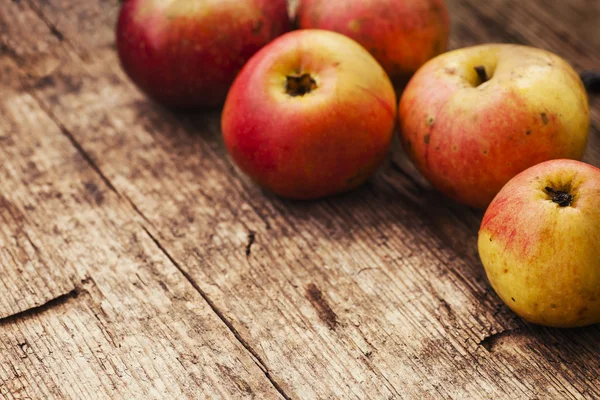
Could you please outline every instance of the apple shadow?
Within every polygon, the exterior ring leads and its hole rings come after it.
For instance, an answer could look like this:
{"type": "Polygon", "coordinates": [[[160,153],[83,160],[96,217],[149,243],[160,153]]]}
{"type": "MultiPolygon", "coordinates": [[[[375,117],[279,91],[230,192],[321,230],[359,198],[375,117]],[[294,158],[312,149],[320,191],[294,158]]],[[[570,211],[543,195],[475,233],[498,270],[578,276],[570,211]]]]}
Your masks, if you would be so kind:
{"type": "Polygon", "coordinates": [[[282,198],[262,189],[263,196],[280,213],[287,215],[289,219],[297,223],[304,223],[328,233],[328,240],[353,241],[357,230],[366,227],[384,237],[398,227],[413,232],[419,232],[414,239],[452,252],[454,261],[446,267],[462,275],[471,277],[480,286],[483,297],[487,286],[487,281],[478,257],[477,246],[477,233],[484,211],[471,209],[457,203],[434,190],[417,172],[408,170],[397,159],[403,157],[401,149],[396,145],[376,174],[357,189],[315,200],[295,200],[282,198]]]}
{"type": "Polygon", "coordinates": [[[539,365],[544,365],[555,370],[557,376],[564,376],[568,379],[572,378],[574,382],[587,381],[591,383],[598,376],[592,376],[593,370],[590,366],[596,366],[600,351],[600,325],[593,325],[585,327],[568,329],[560,328],[551,328],[522,322],[516,327],[487,337],[480,343],[489,353],[510,359],[526,353],[530,361],[534,361],[539,365]]]}

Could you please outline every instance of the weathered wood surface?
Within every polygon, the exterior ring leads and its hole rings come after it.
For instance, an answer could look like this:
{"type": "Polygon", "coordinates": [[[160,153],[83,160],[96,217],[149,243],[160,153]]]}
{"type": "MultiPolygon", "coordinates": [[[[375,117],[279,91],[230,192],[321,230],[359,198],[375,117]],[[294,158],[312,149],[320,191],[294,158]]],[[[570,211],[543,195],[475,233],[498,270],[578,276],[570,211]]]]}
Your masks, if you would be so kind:
{"type": "MultiPolygon", "coordinates": [[[[600,398],[600,328],[557,330],[531,326],[516,318],[491,291],[476,254],[476,235],[481,214],[439,197],[409,165],[398,146],[374,179],[355,192],[316,202],[286,202],[258,189],[233,167],[220,140],[218,112],[192,115],[175,114],[153,105],[131,85],[120,69],[114,50],[114,26],[119,4],[111,0],[0,0],[0,217],[0,284],[0,392],[5,398],[96,397],[131,398],[386,398],[600,398]]],[[[600,3],[594,0],[551,1],[451,0],[453,48],[487,41],[527,43],[552,50],[569,60],[578,70],[600,68],[600,3]]],[[[600,166],[600,99],[591,97],[593,124],[587,161],[600,166]]]]}

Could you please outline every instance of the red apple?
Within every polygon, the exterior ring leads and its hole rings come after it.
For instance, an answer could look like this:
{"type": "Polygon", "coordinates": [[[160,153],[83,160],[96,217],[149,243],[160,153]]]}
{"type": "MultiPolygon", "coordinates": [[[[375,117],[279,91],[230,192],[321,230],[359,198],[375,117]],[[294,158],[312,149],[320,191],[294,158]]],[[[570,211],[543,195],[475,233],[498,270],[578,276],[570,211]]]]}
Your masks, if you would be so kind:
{"type": "Polygon", "coordinates": [[[493,200],[486,212],[480,228],[478,243],[479,253],[491,285],[506,304],[521,317],[533,323],[558,327],[572,327],[600,323],[600,169],[578,161],[562,159],[543,162],[522,172],[507,183],[493,200]]]}
{"type": "Polygon", "coordinates": [[[167,106],[181,108],[201,108],[221,105],[233,80],[246,61],[258,50],[273,39],[289,29],[291,23],[287,11],[286,0],[125,0],[121,10],[117,26],[117,48],[122,67],[133,82],[150,97],[167,106]]]}
{"type": "Polygon", "coordinates": [[[302,28],[316,28],[336,31],[352,38],[368,49],[384,68],[394,83],[402,83],[429,59],[445,51],[449,34],[449,20],[447,8],[443,0],[300,0],[297,16],[297,24],[302,28]]]}
{"type": "Polygon", "coordinates": [[[316,198],[352,189],[364,182],[380,164],[390,147],[396,115],[396,97],[390,80],[380,65],[361,45],[343,35],[325,30],[299,30],[283,35],[259,51],[244,67],[236,79],[227,97],[222,116],[222,129],[225,143],[233,159],[242,170],[261,185],[281,196],[299,199],[316,198]]]}
{"type": "Polygon", "coordinates": [[[556,55],[544,50],[520,45],[492,44],[465,48],[445,53],[429,61],[410,80],[400,100],[399,111],[402,141],[408,154],[421,173],[441,192],[458,201],[474,207],[485,208],[502,187],[518,173],[531,166],[546,160],[561,158],[581,159],[586,146],[590,121],[589,106],[585,90],[578,75],[568,63],[556,55]]]}

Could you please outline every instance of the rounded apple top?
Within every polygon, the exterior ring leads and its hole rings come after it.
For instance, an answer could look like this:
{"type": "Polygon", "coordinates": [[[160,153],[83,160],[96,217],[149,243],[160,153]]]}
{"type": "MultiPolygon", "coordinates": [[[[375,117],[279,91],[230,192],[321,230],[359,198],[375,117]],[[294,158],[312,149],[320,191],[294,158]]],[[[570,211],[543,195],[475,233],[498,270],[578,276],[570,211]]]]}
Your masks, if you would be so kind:
{"type": "MultiPolygon", "coordinates": [[[[341,34],[329,31],[316,29],[304,29],[284,34],[259,51],[244,67],[236,80],[238,91],[243,84],[250,93],[244,97],[255,100],[264,95],[288,102],[288,106],[295,104],[299,107],[308,102],[302,98],[309,98],[312,103],[321,101],[329,102],[334,93],[339,98],[352,96],[365,97],[371,89],[385,94],[383,104],[387,104],[391,98],[389,88],[391,84],[387,75],[375,59],[357,42],[341,34]],[[297,90],[306,91],[299,94],[297,90]],[[311,95],[306,97],[299,95],[311,95]]],[[[389,111],[395,115],[394,104],[389,111]]]]}
{"type": "Polygon", "coordinates": [[[578,75],[566,61],[551,52],[527,46],[504,44],[490,44],[470,47],[447,52],[429,61],[413,76],[402,95],[399,107],[399,118],[402,142],[411,160],[436,189],[459,202],[478,208],[485,208],[502,187],[516,174],[540,162],[562,158],[581,160],[587,144],[590,122],[589,106],[586,92],[578,75]]]}
{"type": "Polygon", "coordinates": [[[364,182],[386,155],[390,145],[396,116],[396,95],[387,74],[372,56],[354,40],[334,32],[322,30],[299,30],[282,35],[253,56],[238,75],[228,95],[222,115],[222,132],[229,152],[241,169],[262,185],[283,196],[298,198],[314,198],[351,189],[364,182]]]}
{"type": "MultiPolygon", "coordinates": [[[[507,183],[495,197],[487,209],[481,224],[481,230],[495,231],[498,227],[497,219],[501,217],[503,226],[512,225],[505,218],[510,216],[512,220],[519,220],[530,210],[546,211],[553,213],[560,218],[577,215],[581,215],[582,211],[591,210],[600,206],[600,169],[589,164],[576,160],[561,159],[545,161],[529,168],[518,174],[507,183]]],[[[522,228],[537,229],[533,226],[523,226],[522,228]]],[[[600,219],[600,207],[597,214],[600,219]]],[[[600,235],[600,226],[597,233],[600,235]]]]}

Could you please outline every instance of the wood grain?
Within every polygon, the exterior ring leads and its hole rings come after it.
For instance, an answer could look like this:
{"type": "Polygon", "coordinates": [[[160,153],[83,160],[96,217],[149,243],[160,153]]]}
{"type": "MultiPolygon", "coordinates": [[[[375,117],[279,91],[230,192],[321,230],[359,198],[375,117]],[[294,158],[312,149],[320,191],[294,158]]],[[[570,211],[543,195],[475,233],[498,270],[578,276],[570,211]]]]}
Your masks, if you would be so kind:
{"type": "MultiPolygon", "coordinates": [[[[83,248],[79,253],[65,252],[76,278],[57,274],[57,264],[50,264],[45,280],[63,284],[53,293],[49,285],[8,282],[23,291],[33,289],[35,297],[18,309],[19,295],[5,301],[6,315],[58,296],[61,303],[39,315],[41,322],[11,317],[0,330],[16,338],[14,329],[26,324],[28,330],[57,327],[42,338],[51,342],[75,333],[71,347],[51,349],[56,358],[83,360],[90,352],[80,343],[108,346],[101,339],[103,331],[133,329],[139,347],[104,352],[138,374],[109,392],[111,375],[80,362],[81,369],[62,378],[58,373],[69,363],[35,364],[50,371],[48,380],[73,383],[75,389],[88,379],[113,397],[152,393],[149,388],[162,388],[161,395],[174,398],[204,387],[203,372],[212,378],[206,394],[221,397],[243,395],[247,386],[258,398],[279,395],[291,398],[600,398],[599,327],[560,331],[531,326],[516,318],[491,291],[477,257],[475,238],[481,214],[439,197],[406,160],[398,146],[374,179],[353,193],[315,202],[286,202],[258,189],[231,165],[220,138],[219,113],[175,114],[153,104],[135,89],[121,71],[113,48],[116,1],[61,0],[2,2],[3,24],[28,38],[20,41],[3,39],[3,63],[20,82],[1,83],[16,90],[15,98],[26,98],[54,131],[46,147],[70,151],[71,158],[53,157],[70,172],[53,174],[43,181],[67,193],[77,181],[86,201],[57,206],[65,216],[77,215],[81,225],[50,235],[30,220],[23,225],[44,239],[46,255],[58,254],[55,246],[69,238],[83,248]],[[131,261],[122,268],[106,268],[112,258],[107,242],[128,258],[140,248],[163,263],[131,261]],[[159,350],[166,336],[171,347],[183,346],[204,361],[178,366],[176,353],[159,350]],[[101,205],[81,184],[80,167],[90,173],[104,200],[101,205]],[[106,298],[121,307],[100,322],[91,317],[106,298]],[[128,283],[133,270],[159,269],[143,277],[149,290],[128,283]],[[165,328],[171,325],[205,327],[179,330],[176,336],[165,328]],[[137,362],[153,365],[154,373],[140,374],[137,362]],[[152,316],[152,323],[140,323],[139,314],[152,316]],[[133,297],[134,307],[115,301],[133,297]],[[131,231],[145,244],[130,243],[131,231]],[[205,319],[185,313],[190,306],[205,319]],[[80,321],[64,329],[64,319],[80,321]],[[199,352],[200,343],[210,343],[209,349],[199,352]],[[161,386],[172,379],[178,385],[161,386]]],[[[499,40],[542,46],[558,52],[580,69],[597,67],[600,50],[593,40],[578,45],[600,19],[600,11],[590,1],[576,0],[567,9],[556,2],[494,0],[488,3],[449,0],[453,18],[452,47],[499,40]]],[[[10,359],[25,393],[45,394],[31,385],[40,375],[20,359],[17,345],[10,359]]],[[[587,160],[600,166],[598,99],[592,98],[594,126],[587,160]]],[[[31,129],[20,135],[19,148],[30,149],[41,134],[31,129]]],[[[27,193],[37,182],[14,182],[10,193],[27,193]]],[[[27,214],[43,227],[53,218],[49,211],[27,214]]],[[[31,158],[8,154],[13,166],[31,158]]],[[[12,180],[25,175],[24,168],[13,171],[12,180]]],[[[24,208],[14,194],[8,201],[24,208]]],[[[76,390],[61,395],[78,398],[76,390]]],[[[13,376],[7,368],[0,377],[13,376]]],[[[11,244],[12,253],[23,246],[11,244]]],[[[38,197],[31,204],[44,204],[38,197]]],[[[19,120],[15,129],[24,130],[19,120]]]]}
{"type": "MultiPolygon", "coordinates": [[[[0,282],[3,294],[0,298],[0,392],[3,398],[155,398],[281,398],[254,359],[139,223],[139,216],[89,163],[63,126],[57,124],[28,91],[3,88],[0,102],[1,162],[0,167],[0,261],[1,265],[0,282]]],[[[18,11],[13,17],[34,30],[44,31],[35,15],[15,3],[6,5],[18,11]]],[[[4,72],[15,67],[15,63],[2,56],[0,66],[4,72]]],[[[26,86],[33,77],[11,71],[26,86]]]]}

